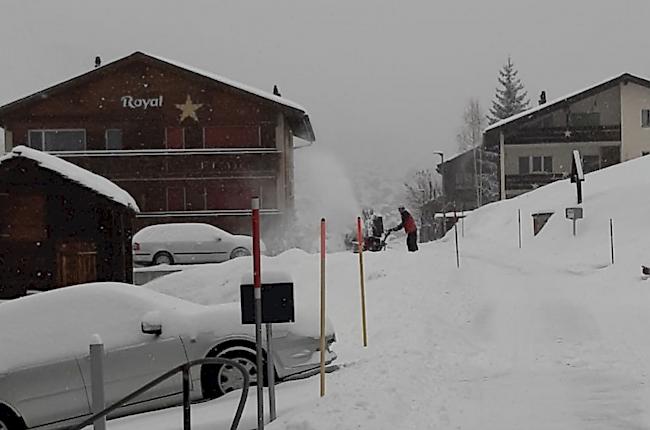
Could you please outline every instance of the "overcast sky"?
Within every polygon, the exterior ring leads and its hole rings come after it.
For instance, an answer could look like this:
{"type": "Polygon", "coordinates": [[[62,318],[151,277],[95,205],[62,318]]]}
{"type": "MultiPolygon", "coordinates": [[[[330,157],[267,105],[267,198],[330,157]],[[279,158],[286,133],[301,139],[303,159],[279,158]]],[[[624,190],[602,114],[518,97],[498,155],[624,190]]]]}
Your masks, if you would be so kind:
{"type": "Polygon", "coordinates": [[[549,100],[626,71],[650,77],[650,0],[573,1],[569,0],[415,1],[408,0],[318,1],[299,0],[247,1],[210,1],[114,0],[99,2],[86,0],[0,1],[0,103],[8,102],[90,69],[97,54],[107,61],[141,50],[167,57],[270,91],[276,83],[284,96],[307,107],[318,139],[317,144],[332,150],[349,167],[375,164],[394,173],[413,167],[431,167],[436,160],[433,150],[443,150],[448,157],[456,152],[455,138],[464,106],[470,96],[478,97],[487,109],[496,87],[496,74],[510,54],[534,104],[543,88],[549,100]]]}

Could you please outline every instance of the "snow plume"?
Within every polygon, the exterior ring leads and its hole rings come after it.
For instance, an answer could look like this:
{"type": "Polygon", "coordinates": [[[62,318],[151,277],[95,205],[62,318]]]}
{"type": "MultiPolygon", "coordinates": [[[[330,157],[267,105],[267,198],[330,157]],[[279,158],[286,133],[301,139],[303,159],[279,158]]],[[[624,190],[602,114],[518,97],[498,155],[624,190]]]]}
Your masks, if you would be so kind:
{"type": "Polygon", "coordinates": [[[315,144],[295,151],[295,225],[291,228],[292,236],[290,245],[313,253],[319,249],[319,229],[321,218],[326,218],[328,234],[327,251],[339,251],[344,249],[344,236],[354,231],[356,219],[361,213],[361,208],[356,198],[351,184],[341,163],[330,153],[319,144],[315,144]]]}

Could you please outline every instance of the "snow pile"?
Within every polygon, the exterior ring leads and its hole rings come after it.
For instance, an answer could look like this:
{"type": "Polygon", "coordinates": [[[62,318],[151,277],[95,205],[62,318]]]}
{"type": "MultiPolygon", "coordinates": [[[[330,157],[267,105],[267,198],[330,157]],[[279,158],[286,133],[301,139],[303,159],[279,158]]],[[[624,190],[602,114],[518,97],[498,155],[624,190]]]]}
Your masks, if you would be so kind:
{"type": "Polygon", "coordinates": [[[4,161],[20,157],[26,158],[37,162],[41,167],[55,172],[66,178],[109,198],[118,203],[131,208],[135,211],[139,211],[137,204],[130,194],[109,180],[55,156],[21,145],[13,148],[12,151],[0,158],[0,164],[4,161]]]}

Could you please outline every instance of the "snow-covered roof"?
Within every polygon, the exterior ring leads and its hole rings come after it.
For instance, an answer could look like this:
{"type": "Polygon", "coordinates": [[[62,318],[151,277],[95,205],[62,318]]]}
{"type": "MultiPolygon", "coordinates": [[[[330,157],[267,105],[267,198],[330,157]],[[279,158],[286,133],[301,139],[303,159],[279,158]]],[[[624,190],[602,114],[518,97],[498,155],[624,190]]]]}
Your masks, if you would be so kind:
{"type": "Polygon", "coordinates": [[[270,101],[286,107],[292,109],[295,114],[290,116],[296,121],[295,126],[294,134],[299,137],[311,142],[315,140],[315,135],[305,108],[297,103],[280,96],[259,89],[228,78],[187,65],[180,62],[140,51],[136,51],[130,55],[106,62],[100,66],[72,78],[53,84],[47,88],[9,103],[0,107],[0,121],[4,120],[1,116],[26,102],[33,100],[41,100],[44,95],[56,89],[61,89],[70,84],[74,83],[80,78],[86,78],[100,71],[104,70],[130,58],[143,57],[171,65],[239,90],[270,101]]]}
{"type": "Polygon", "coordinates": [[[138,205],[130,194],[109,180],[53,155],[48,154],[38,150],[24,146],[17,146],[10,152],[0,158],[0,164],[8,160],[21,157],[29,159],[36,162],[39,166],[57,173],[118,203],[131,208],[135,211],[139,211],[138,205]]]}
{"type": "Polygon", "coordinates": [[[585,88],[573,92],[557,98],[551,101],[534,107],[494,123],[484,129],[484,133],[523,118],[530,116],[540,111],[551,107],[552,106],[566,101],[581,94],[620,79],[627,78],[650,86],[650,81],[647,80],[638,76],[627,73],[623,73],[623,74],[615,76],[585,88]]]}
{"type": "Polygon", "coordinates": [[[241,90],[291,108],[306,112],[304,107],[297,103],[287,99],[262,90],[216,74],[183,63],[146,52],[141,52],[145,55],[158,60],[168,63],[177,67],[185,69],[192,72],[241,90]]]}
{"type": "Polygon", "coordinates": [[[473,150],[477,148],[471,148],[461,152],[457,153],[448,158],[444,160],[444,163],[442,162],[437,164],[444,164],[445,164],[459,157],[469,153],[473,151],[473,150]]]}

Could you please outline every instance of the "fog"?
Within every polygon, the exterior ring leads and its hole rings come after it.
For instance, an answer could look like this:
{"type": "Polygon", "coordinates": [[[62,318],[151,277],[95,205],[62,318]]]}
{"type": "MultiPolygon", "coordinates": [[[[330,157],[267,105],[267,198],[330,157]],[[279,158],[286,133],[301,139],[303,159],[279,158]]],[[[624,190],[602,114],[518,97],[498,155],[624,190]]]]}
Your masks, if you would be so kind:
{"type": "Polygon", "coordinates": [[[510,54],[534,104],[542,88],[550,99],[626,71],[650,77],[647,28],[650,1],[550,1],[495,0],[488,2],[455,2],[362,0],[351,2],[297,1],[192,1],[182,2],[154,0],[93,2],[83,0],[31,1],[0,1],[0,23],[0,103],[5,103],[91,69],[96,54],[108,61],[141,50],[173,59],[270,91],[276,83],[284,96],[307,107],[318,139],[316,145],[336,158],[350,179],[357,195],[365,187],[361,178],[371,172],[399,187],[410,170],[417,168],[433,168],[438,159],[431,152],[442,149],[447,157],[457,153],[455,139],[464,106],[470,97],[478,97],[486,109],[497,85],[496,75],[510,54]]]}

